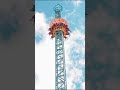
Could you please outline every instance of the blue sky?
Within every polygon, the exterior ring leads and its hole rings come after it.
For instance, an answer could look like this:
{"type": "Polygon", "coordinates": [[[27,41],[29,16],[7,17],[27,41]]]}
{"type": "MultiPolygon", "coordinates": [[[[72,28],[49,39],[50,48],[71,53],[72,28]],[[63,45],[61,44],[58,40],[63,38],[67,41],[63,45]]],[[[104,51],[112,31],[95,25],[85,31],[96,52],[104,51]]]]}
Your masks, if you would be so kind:
{"type": "Polygon", "coordinates": [[[62,16],[62,18],[66,19],[68,21],[70,30],[71,30],[71,34],[65,42],[65,58],[66,62],[67,78],[67,85],[68,89],[83,89],[85,88],[84,84],[85,86],[85,1],[83,0],[71,0],[53,1],[48,0],[44,1],[36,0],[35,3],[35,42],[35,66],[36,81],[35,88],[38,89],[54,89],[54,81],[55,75],[54,77],[55,69],[55,60],[54,62],[55,57],[54,53],[55,53],[55,45],[54,39],[52,40],[48,34],[49,23],[53,20],[55,15],[53,9],[53,7],[57,4],[61,4],[63,8],[63,11],[61,12],[62,16]]]}
{"type": "Polygon", "coordinates": [[[69,26],[71,30],[73,30],[77,27],[78,29],[80,26],[81,25],[76,25],[77,23],[80,24],[84,24],[85,22],[85,4],[84,0],[81,0],[82,3],[78,6],[77,7],[77,3],[73,5],[73,2],[77,2],[77,0],[69,1],[71,0],[66,1],[68,0],[65,1],[65,0],[58,1],[60,0],[56,1],[58,0],[54,1],[56,0],[51,1],[53,0],[49,0],[43,1],[45,0],[39,1],[41,0],[36,0],[35,3],[35,10],[38,12],[44,12],[48,20],[48,23],[54,18],[54,14],[53,7],[57,4],[63,5],[61,6],[63,7],[62,16],[63,18],[66,17],[65,19],[69,20],[70,21],[69,24],[70,22],[69,26]],[[67,16],[69,12],[69,14],[71,15],[67,16]],[[72,24],[73,19],[74,21],[72,24]],[[51,18],[52,16],[53,18],[51,18]]]}

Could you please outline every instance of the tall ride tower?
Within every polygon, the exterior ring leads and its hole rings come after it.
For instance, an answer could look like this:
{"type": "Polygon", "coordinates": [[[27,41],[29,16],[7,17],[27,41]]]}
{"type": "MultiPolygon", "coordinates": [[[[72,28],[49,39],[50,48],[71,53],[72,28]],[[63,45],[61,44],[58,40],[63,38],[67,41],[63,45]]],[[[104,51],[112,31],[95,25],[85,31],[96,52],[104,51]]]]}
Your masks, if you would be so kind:
{"type": "Polygon", "coordinates": [[[51,21],[49,30],[49,32],[50,30],[49,35],[51,35],[51,38],[54,38],[55,36],[55,89],[58,90],[67,90],[67,86],[66,73],[65,64],[65,60],[64,45],[64,37],[66,40],[67,36],[68,34],[69,36],[69,31],[71,30],[69,30],[67,21],[61,18],[61,16],[62,6],[59,4],[58,4],[54,7],[55,15],[55,19],[51,21]]]}

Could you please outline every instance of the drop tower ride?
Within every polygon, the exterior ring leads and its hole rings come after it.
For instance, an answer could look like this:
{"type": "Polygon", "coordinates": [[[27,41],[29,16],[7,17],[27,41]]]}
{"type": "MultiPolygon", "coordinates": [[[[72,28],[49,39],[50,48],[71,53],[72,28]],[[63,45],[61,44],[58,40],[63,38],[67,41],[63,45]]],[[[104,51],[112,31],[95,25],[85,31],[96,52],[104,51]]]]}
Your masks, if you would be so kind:
{"type": "Polygon", "coordinates": [[[50,34],[52,39],[53,38],[55,37],[55,90],[67,90],[67,86],[66,73],[65,60],[64,45],[64,38],[66,39],[68,34],[69,35],[70,35],[67,21],[65,19],[61,18],[61,12],[63,8],[62,7],[60,4],[58,4],[54,7],[55,15],[55,19],[51,21],[49,29],[50,33],[49,31],[49,36],[50,34]]]}

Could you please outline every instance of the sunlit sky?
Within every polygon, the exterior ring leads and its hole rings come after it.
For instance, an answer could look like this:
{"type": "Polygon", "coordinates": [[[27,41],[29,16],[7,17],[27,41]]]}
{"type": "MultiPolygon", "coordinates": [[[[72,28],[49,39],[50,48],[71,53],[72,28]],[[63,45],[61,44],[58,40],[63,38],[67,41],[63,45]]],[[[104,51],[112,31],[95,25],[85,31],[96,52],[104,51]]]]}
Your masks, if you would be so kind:
{"type": "Polygon", "coordinates": [[[57,4],[58,4],[62,5],[63,9],[62,13],[61,11],[62,16],[61,17],[67,20],[69,24],[69,27],[71,31],[71,34],[69,38],[64,42],[65,50],[65,54],[67,79],[67,88],[70,89],[84,89],[85,87],[85,1],[83,0],[64,0],[60,1],[50,0],[45,0],[39,1],[41,0],[36,0],[35,3],[35,77],[35,88],[38,89],[55,89],[55,40],[50,38],[50,37],[48,34],[49,23],[54,19],[55,15],[53,9],[53,7],[57,4]]]}

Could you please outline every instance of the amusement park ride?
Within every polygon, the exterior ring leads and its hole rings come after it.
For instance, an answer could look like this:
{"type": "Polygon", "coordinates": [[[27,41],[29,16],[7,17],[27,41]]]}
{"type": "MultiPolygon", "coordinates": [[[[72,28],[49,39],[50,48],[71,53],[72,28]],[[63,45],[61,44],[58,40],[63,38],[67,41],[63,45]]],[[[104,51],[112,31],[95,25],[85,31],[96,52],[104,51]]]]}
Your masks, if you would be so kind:
{"type": "Polygon", "coordinates": [[[60,4],[58,4],[54,7],[55,15],[55,19],[51,21],[49,29],[49,36],[50,34],[52,39],[53,38],[55,37],[55,89],[58,90],[67,90],[67,84],[66,73],[65,60],[64,45],[64,38],[66,39],[68,34],[69,36],[70,34],[70,30],[69,30],[67,21],[65,19],[61,18],[61,12],[63,8],[62,7],[60,4]]]}

